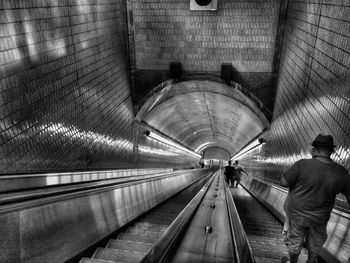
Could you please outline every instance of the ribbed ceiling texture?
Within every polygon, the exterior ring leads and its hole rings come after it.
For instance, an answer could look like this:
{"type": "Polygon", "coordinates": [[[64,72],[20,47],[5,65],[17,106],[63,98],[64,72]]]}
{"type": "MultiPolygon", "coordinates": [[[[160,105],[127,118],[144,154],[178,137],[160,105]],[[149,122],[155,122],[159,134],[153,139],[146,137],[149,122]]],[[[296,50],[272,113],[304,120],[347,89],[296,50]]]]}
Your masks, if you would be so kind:
{"type": "Polygon", "coordinates": [[[269,122],[261,111],[258,104],[246,96],[240,89],[213,81],[193,80],[172,84],[151,96],[138,113],[137,119],[145,123],[178,142],[200,153],[209,148],[223,149],[232,155],[237,152],[269,126],[269,122]]]}

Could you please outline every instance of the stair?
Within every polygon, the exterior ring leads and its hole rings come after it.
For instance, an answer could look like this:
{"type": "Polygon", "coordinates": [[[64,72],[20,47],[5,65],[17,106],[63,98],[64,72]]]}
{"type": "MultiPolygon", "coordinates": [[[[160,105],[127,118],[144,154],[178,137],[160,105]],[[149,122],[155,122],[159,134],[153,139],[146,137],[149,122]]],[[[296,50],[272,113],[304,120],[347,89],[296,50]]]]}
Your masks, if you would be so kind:
{"type": "Polygon", "coordinates": [[[110,239],[105,248],[98,248],[93,255],[92,258],[82,258],[78,263],[132,263],[141,262],[144,257],[157,240],[164,234],[167,229],[177,216],[187,204],[200,189],[205,182],[191,187],[190,191],[181,192],[170,200],[164,203],[145,214],[141,219],[125,230],[125,232],[119,234],[116,239],[110,239]]]}
{"type": "Polygon", "coordinates": [[[136,224],[130,227],[124,232],[119,234],[117,239],[111,239],[108,243],[105,248],[98,248],[93,255],[92,258],[85,258],[81,259],[79,263],[118,263],[122,262],[127,263],[135,263],[140,262],[147,253],[152,246],[165,231],[168,226],[163,224],[160,225],[147,222],[137,222],[136,224]]]}
{"type": "Polygon", "coordinates": [[[117,240],[111,239],[113,240],[110,240],[106,247],[106,248],[115,249],[126,250],[133,251],[141,253],[147,253],[151,247],[152,245],[148,243],[138,242],[125,241],[121,240],[117,240]]]}
{"type": "Polygon", "coordinates": [[[106,248],[98,248],[95,252],[93,256],[94,259],[113,260],[117,261],[118,262],[131,263],[135,263],[140,262],[146,253],[141,253],[133,251],[127,250],[114,249],[106,248]]]}
{"type": "Polygon", "coordinates": [[[98,248],[95,252],[92,258],[84,258],[80,260],[80,263],[118,263],[122,262],[127,263],[133,263],[140,262],[152,246],[164,233],[169,226],[184,207],[184,203],[180,204],[175,203],[171,205],[171,210],[169,207],[161,206],[157,208],[149,214],[147,214],[139,221],[125,230],[125,232],[119,234],[117,238],[109,240],[109,241],[105,248],[98,248]]]}
{"type": "Polygon", "coordinates": [[[123,263],[123,262],[112,260],[103,260],[99,259],[87,258],[83,258],[78,262],[81,263],[123,263]]]}
{"type": "MultiPolygon", "coordinates": [[[[288,251],[283,241],[282,234],[282,225],[272,214],[244,189],[240,186],[237,188],[232,188],[230,191],[234,199],[235,204],[242,223],[253,251],[254,258],[256,263],[277,263],[281,262],[281,258],[285,256],[288,257],[288,251]]],[[[298,262],[305,262],[306,258],[305,251],[302,251],[298,262]]]]}

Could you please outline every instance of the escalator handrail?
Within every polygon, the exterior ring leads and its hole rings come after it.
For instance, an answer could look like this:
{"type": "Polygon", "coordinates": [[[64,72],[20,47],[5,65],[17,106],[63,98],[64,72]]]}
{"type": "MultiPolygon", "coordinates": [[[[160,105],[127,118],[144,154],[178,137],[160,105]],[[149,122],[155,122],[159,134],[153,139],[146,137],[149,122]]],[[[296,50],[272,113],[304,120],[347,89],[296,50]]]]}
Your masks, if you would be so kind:
{"type": "Polygon", "coordinates": [[[111,186],[118,184],[130,182],[134,182],[142,180],[150,179],[154,179],[165,176],[174,175],[184,172],[185,171],[171,171],[173,172],[168,172],[149,174],[127,176],[116,178],[112,178],[99,180],[74,183],[64,184],[52,186],[44,186],[39,188],[29,189],[6,193],[0,193],[0,205],[3,205],[18,202],[32,200],[39,198],[68,193],[82,191],[89,189],[111,186]]]}
{"type": "Polygon", "coordinates": [[[171,250],[173,246],[179,238],[185,229],[191,221],[191,220],[201,203],[205,195],[213,181],[215,177],[216,173],[208,176],[212,176],[190,202],[175,219],[163,235],[152,247],[141,261],[143,263],[162,262],[166,256],[171,250]]]}
{"type": "MultiPolygon", "coordinates": [[[[242,176],[246,176],[263,184],[273,188],[285,194],[286,196],[288,193],[288,188],[273,184],[274,183],[264,181],[261,179],[248,174],[242,176]]],[[[334,207],[331,212],[339,216],[343,217],[347,219],[350,219],[350,213],[346,210],[344,208],[344,210],[338,207],[334,207]]],[[[256,196],[253,192],[249,191],[242,183],[242,186],[251,194],[256,197],[256,196]]],[[[284,219],[284,213],[282,216],[283,216],[284,219]]],[[[258,198],[257,198],[258,200],[260,199],[258,198]]]]}
{"type": "MultiPolygon", "coordinates": [[[[75,197],[100,193],[102,192],[114,190],[120,188],[126,187],[137,184],[144,183],[151,181],[160,180],[164,178],[173,176],[180,173],[185,171],[178,172],[173,172],[165,174],[159,175],[149,178],[135,179],[130,181],[113,183],[113,184],[93,186],[80,189],[70,189],[66,191],[54,192],[46,195],[44,194],[37,194],[34,196],[25,198],[25,196],[21,199],[19,198],[15,203],[4,204],[0,205],[0,215],[3,214],[11,213],[16,211],[47,204],[55,202],[58,202],[75,197]]],[[[192,170],[187,170],[187,172],[194,171],[192,170]]]]}
{"type": "Polygon", "coordinates": [[[224,184],[225,194],[226,198],[226,202],[228,210],[231,230],[232,238],[234,245],[235,249],[236,261],[238,263],[253,263],[255,262],[253,254],[252,249],[249,242],[242,223],[239,217],[239,215],[232,196],[225,183],[224,184]]]}

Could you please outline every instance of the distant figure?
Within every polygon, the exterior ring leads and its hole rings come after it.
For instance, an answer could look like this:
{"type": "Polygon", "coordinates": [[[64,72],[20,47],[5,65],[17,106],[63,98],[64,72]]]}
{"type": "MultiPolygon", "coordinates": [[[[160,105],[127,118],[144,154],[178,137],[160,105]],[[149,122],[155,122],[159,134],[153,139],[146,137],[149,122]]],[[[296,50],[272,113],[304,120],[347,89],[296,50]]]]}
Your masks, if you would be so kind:
{"type": "Polygon", "coordinates": [[[241,179],[241,176],[242,172],[243,172],[248,175],[246,171],[239,165],[239,161],[237,159],[235,162],[235,173],[233,183],[234,185],[236,181],[236,186],[232,186],[237,188],[239,183],[240,183],[241,179]]]}
{"type": "MultiPolygon", "coordinates": [[[[350,205],[350,176],[346,168],[332,161],[330,157],[334,151],[333,136],[319,134],[312,143],[311,154],[313,159],[302,159],[298,161],[287,171],[281,176],[281,186],[289,186],[289,192],[284,207],[289,225],[287,231],[287,239],[290,261],[292,263],[296,263],[304,243],[308,251],[308,263],[312,263],[317,262],[316,258],[327,238],[326,227],[338,193],[343,193],[346,197],[350,205]]],[[[284,260],[281,262],[289,262],[284,260]]]]}
{"type": "Polygon", "coordinates": [[[225,180],[229,187],[232,187],[233,185],[233,178],[235,174],[235,169],[232,165],[231,167],[231,162],[229,159],[227,167],[226,165],[224,169],[225,180]]]}

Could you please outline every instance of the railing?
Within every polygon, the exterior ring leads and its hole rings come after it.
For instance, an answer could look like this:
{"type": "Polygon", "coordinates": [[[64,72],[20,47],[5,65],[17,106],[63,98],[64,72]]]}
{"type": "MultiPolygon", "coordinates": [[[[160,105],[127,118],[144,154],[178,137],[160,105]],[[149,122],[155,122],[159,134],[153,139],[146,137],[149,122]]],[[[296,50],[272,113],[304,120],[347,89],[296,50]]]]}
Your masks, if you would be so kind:
{"type": "Polygon", "coordinates": [[[198,193],[177,217],[173,223],[169,227],[163,235],[154,245],[143,259],[141,263],[163,262],[167,254],[172,248],[183,232],[190,222],[195,213],[202,201],[205,195],[214,179],[215,173],[211,179],[206,182],[206,183],[198,193]]]}
{"type": "MultiPolygon", "coordinates": [[[[350,234],[350,217],[349,213],[341,211],[335,208],[332,211],[327,227],[327,232],[328,238],[320,253],[321,257],[328,262],[347,262],[350,257],[350,246],[348,241],[348,237],[350,234]]],[[[287,189],[265,182],[249,175],[250,176],[242,176],[241,185],[252,195],[258,200],[273,214],[281,221],[284,221],[285,214],[283,205],[288,193],[287,189]]]]}
{"type": "Polygon", "coordinates": [[[175,176],[180,174],[192,172],[196,170],[190,170],[180,171],[182,170],[174,172],[167,172],[161,173],[126,176],[114,179],[107,179],[99,181],[91,181],[74,184],[61,185],[50,187],[44,187],[32,190],[18,191],[10,193],[6,193],[0,194],[0,213],[14,209],[16,210],[20,207],[25,207],[30,203],[48,203],[63,199],[68,195],[71,197],[75,195],[76,196],[83,194],[91,194],[96,192],[107,191],[123,187],[129,185],[138,184],[152,180],[175,176]]]}
{"type": "Polygon", "coordinates": [[[103,180],[112,179],[129,176],[143,175],[150,174],[171,172],[174,169],[170,168],[150,168],[146,169],[127,169],[109,170],[87,171],[70,172],[50,173],[24,174],[2,175],[0,177],[0,193],[30,189],[42,187],[48,187],[67,184],[71,184],[85,182],[89,182],[99,180],[103,180]]]}
{"type": "MultiPolygon", "coordinates": [[[[0,239],[11,246],[3,246],[1,251],[0,260],[5,258],[7,262],[64,262],[97,242],[152,208],[185,188],[192,183],[212,173],[206,169],[198,169],[173,172],[139,180],[132,180],[86,189],[74,189],[70,192],[55,194],[48,196],[43,196],[39,194],[32,198],[8,204],[0,205],[0,217],[2,229],[8,229],[3,234],[0,239]]],[[[53,187],[66,188],[70,185],[53,187]]],[[[88,183],[99,183],[97,181],[88,183]]]]}
{"type": "Polygon", "coordinates": [[[241,221],[233,199],[231,194],[226,185],[224,184],[226,199],[229,216],[230,220],[231,232],[236,254],[236,263],[255,263],[251,247],[241,221]]]}

